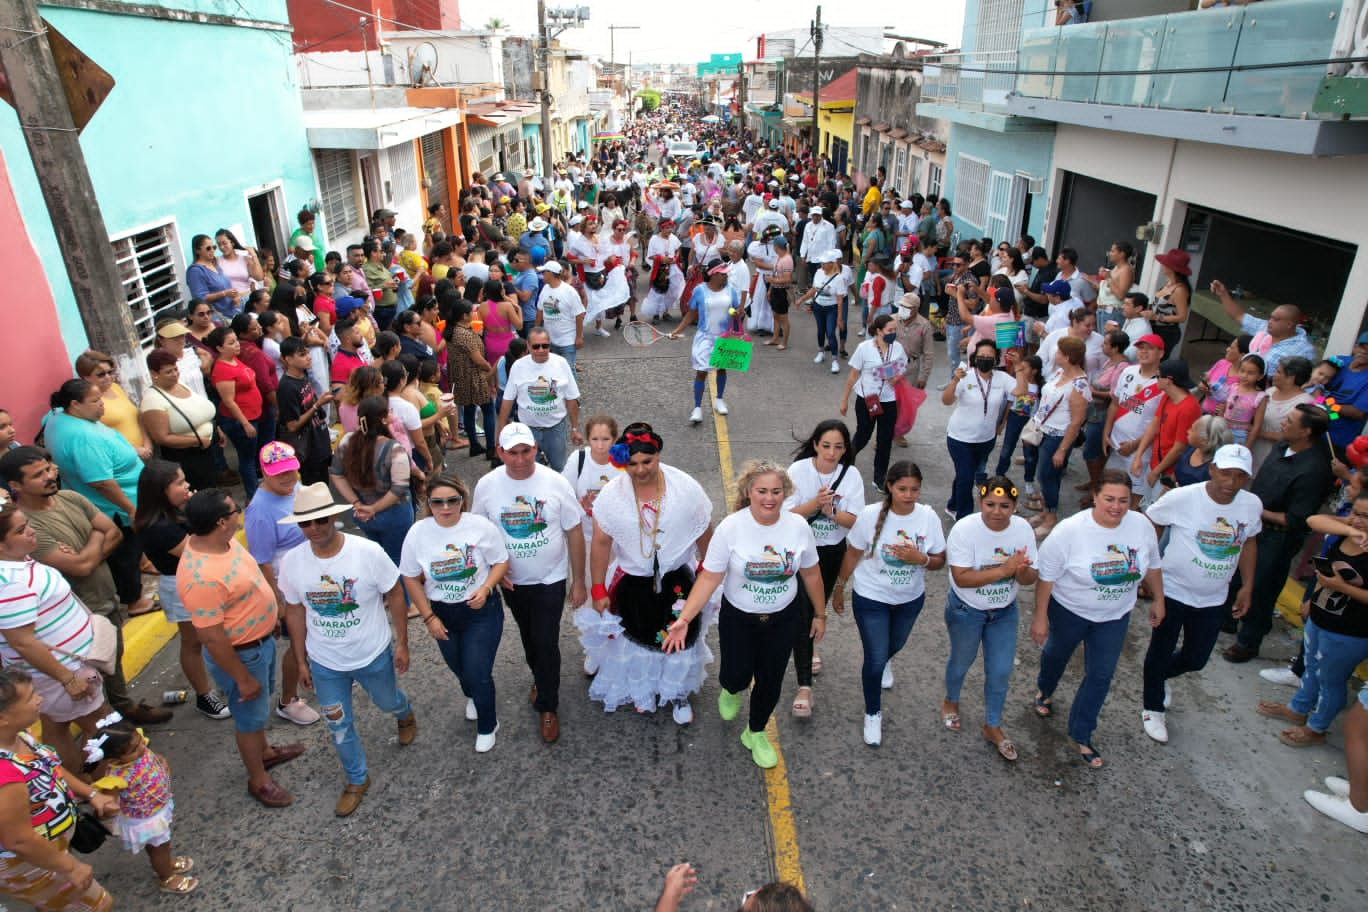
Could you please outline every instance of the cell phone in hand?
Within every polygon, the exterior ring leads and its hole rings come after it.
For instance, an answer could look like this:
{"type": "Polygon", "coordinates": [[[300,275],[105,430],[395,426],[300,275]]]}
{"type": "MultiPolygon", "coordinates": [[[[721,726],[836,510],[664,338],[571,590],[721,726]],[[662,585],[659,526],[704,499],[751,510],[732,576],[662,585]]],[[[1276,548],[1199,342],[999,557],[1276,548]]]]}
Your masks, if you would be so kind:
{"type": "Polygon", "coordinates": [[[1313,565],[1317,572],[1325,576],[1334,577],[1339,575],[1334,567],[1333,561],[1326,557],[1318,556],[1313,559],[1313,565]]]}

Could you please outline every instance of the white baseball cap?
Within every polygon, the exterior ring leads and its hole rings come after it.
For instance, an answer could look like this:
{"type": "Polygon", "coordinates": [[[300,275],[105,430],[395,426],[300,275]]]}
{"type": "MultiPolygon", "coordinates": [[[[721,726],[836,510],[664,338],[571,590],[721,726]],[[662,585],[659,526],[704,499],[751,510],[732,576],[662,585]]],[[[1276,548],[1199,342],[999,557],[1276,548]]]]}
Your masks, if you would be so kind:
{"type": "Polygon", "coordinates": [[[839,250],[829,250],[822,254],[817,259],[817,263],[836,263],[841,261],[842,256],[839,250]]]}
{"type": "Polygon", "coordinates": [[[824,214],[824,208],[820,206],[812,206],[809,210],[810,214],[815,215],[820,215],[824,214]]]}
{"type": "Polygon", "coordinates": [[[563,273],[563,269],[561,265],[558,261],[551,260],[542,265],[538,271],[552,273],[556,275],[560,275],[563,273]]]}
{"type": "Polygon", "coordinates": [[[531,430],[527,425],[517,422],[511,422],[505,426],[499,435],[498,442],[500,449],[509,450],[519,445],[525,444],[536,447],[535,438],[531,430]]]}
{"type": "Polygon", "coordinates": [[[773,209],[779,208],[779,203],[777,199],[772,199],[768,201],[768,208],[773,209]]]}
{"type": "Polygon", "coordinates": [[[1238,444],[1230,444],[1218,448],[1214,454],[1212,463],[1215,468],[1222,469],[1239,469],[1249,475],[1253,475],[1253,468],[1252,453],[1246,446],[1238,444]]]}
{"type": "Polygon", "coordinates": [[[899,203],[900,208],[910,210],[915,208],[912,202],[908,199],[904,199],[899,203]]]}

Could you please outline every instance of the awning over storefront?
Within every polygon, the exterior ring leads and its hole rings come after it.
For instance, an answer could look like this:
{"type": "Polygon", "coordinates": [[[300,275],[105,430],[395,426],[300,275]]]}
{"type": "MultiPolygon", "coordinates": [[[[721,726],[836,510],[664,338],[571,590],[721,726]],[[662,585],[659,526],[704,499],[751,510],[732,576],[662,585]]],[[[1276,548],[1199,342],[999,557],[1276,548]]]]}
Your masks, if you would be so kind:
{"type": "Polygon", "coordinates": [[[399,107],[395,108],[336,108],[306,109],[303,114],[309,145],[314,149],[376,150],[397,146],[460,123],[462,112],[454,108],[424,108],[399,107]]]}

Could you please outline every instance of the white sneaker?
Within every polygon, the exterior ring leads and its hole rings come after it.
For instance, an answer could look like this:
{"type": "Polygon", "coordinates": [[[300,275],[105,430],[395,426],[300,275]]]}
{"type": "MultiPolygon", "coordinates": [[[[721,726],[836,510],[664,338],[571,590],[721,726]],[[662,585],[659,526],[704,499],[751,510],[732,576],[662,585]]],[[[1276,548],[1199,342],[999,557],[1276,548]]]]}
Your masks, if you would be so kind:
{"type": "Polygon", "coordinates": [[[1166,726],[1165,713],[1161,712],[1142,711],[1142,720],[1145,733],[1152,739],[1160,743],[1168,743],[1168,734],[1166,726]]]}
{"type": "Polygon", "coordinates": [[[865,330],[862,328],[856,333],[860,337],[864,337],[866,334],[865,330]]]}
{"type": "Polygon", "coordinates": [[[495,746],[496,740],[496,735],[500,724],[496,722],[495,730],[487,734],[479,734],[476,739],[475,746],[476,753],[484,753],[488,752],[495,746]]]}
{"type": "Polygon", "coordinates": [[[714,400],[713,406],[716,413],[724,416],[729,414],[728,408],[724,400],[719,397],[714,400]]]}
{"type": "Polygon", "coordinates": [[[465,718],[469,721],[478,721],[478,711],[475,703],[473,699],[468,698],[465,707],[465,718]]]}
{"type": "Polygon", "coordinates": [[[833,359],[831,366],[831,373],[835,374],[839,373],[840,367],[838,359],[833,359]]]}
{"type": "Polygon", "coordinates": [[[1260,670],[1259,675],[1263,680],[1273,683],[1293,687],[1301,687],[1301,678],[1293,673],[1289,667],[1277,668],[1260,670]]]}
{"type": "Polygon", "coordinates": [[[885,690],[891,689],[894,684],[894,675],[891,667],[891,663],[887,663],[882,674],[881,684],[881,688],[885,690]]]}
{"type": "Polygon", "coordinates": [[[696,406],[691,412],[689,420],[691,424],[698,424],[702,422],[703,416],[701,406],[696,406]]]}
{"type": "Polygon", "coordinates": [[[600,327],[595,330],[595,334],[601,337],[610,337],[613,333],[602,327],[600,327]]]}
{"type": "Polygon", "coordinates": [[[871,747],[879,746],[881,742],[881,713],[877,713],[872,715],[867,714],[864,716],[863,735],[864,742],[871,747]]]}
{"type": "Polygon", "coordinates": [[[1368,812],[1358,812],[1346,798],[1307,789],[1303,794],[1304,799],[1315,809],[1332,818],[1361,833],[1368,833],[1368,812]]]}
{"type": "Polygon", "coordinates": [[[588,656],[586,656],[583,665],[583,669],[586,676],[591,676],[596,675],[599,669],[597,664],[588,656]]]}
{"type": "Polygon", "coordinates": [[[819,364],[823,362],[825,357],[825,351],[819,351],[814,358],[813,363],[819,364]]]}
{"type": "Polygon", "coordinates": [[[283,706],[278,704],[275,711],[278,716],[300,726],[306,726],[318,722],[321,717],[318,712],[312,709],[306,702],[299,698],[296,698],[288,704],[283,706]]]}
{"type": "Polygon", "coordinates": [[[673,719],[677,725],[687,725],[693,721],[693,712],[690,703],[686,700],[673,704],[672,713],[673,719]]]}
{"type": "Polygon", "coordinates": [[[1164,692],[1163,705],[1166,712],[1172,706],[1172,695],[1171,688],[1167,680],[1164,685],[1164,692]]]}
{"type": "Polygon", "coordinates": [[[1331,793],[1337,796],[1347,798],[1350,791],[1350,784],[1347,779],[1330,775],[1323,780],[1324,784],[1331,793]]]}

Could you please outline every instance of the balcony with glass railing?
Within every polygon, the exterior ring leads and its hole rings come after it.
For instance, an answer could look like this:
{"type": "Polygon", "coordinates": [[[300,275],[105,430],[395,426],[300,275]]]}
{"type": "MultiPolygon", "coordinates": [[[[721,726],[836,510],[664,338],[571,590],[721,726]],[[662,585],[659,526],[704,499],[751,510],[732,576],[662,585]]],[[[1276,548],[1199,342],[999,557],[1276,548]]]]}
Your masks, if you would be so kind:
{"type": "MultiPolygon", "coordinates": [[[[1019,49],[1012,92],[1017,97],[1165,110],[1290,118],[1368,117],[1368,109],[1350,110],[1325,103],[1326,77],[1352,75],[1344,58],[1363,54],[1352,26],[1363,0],[1267,0],[1250,5],[1198,10],[1129,19],[1025,30],[1019,49]]],[[[968,74],[961,70],[958,77],[962,83],[968,74]]]]}
{"type": "Polygon", "coordinates": [[[923,84],[920,102],[957,108],[962,110],[1006,113],[1006,98],[1015,88],[1018,65],[1017,54],[1012,51],[991,53],[957,53],[925,58],[923,66],[923,84]]]}

